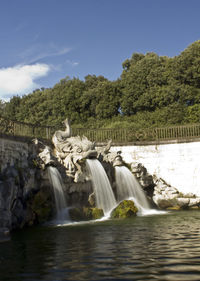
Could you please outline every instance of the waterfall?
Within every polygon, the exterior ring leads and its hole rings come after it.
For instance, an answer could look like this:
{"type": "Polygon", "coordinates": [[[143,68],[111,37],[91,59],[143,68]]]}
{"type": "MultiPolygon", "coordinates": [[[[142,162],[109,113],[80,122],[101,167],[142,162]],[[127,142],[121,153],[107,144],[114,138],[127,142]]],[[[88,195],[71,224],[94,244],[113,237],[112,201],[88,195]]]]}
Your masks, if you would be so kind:
{"type": "Polygon", "coordinates": [[[117,205],[114,194],[106,173],[103,167],[99,161],[95,159],[87,159],[86,162],[86,166],[91,176],[91,178],[94,190],[96,201],[96,203],[97,207],[102,209],[104,213],[105,216],[109,214],[112,209],[117,205]]]}
{"type": "Polygon", "coordinates": [[[61,176],[59,172],[55,167],[50,166],[46,169],[48,169],[48,176],[53,188],[53,189],[55,200],[57,215],[57,219],[60,220],[69,220],[67,209],[67,206],[63,189],[63,184],[61,176]]]}
{"type": "Polygon", "coordinates": [[[117,199],[119,203],[121,200],[129,199],[133,200],[140,213],[145,214],[143,213],[148,213],[148,210],[150,210],[150,207],[144,192],[142,188],[135,177],[126,166],[117,166],[115,167],[116,175],[117,199]]]}

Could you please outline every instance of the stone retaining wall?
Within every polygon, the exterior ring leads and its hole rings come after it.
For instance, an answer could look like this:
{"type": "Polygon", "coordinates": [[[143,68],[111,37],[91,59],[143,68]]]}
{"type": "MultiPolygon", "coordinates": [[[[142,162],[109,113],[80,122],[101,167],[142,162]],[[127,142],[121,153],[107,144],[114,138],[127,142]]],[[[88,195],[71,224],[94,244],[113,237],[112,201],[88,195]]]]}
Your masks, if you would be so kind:
{"type": "Polygon", "coordinates": [[[197,195],[200,195],[200,142],[191,142],[187,143],[180,143],[153,145],[143,145],[121,146],[117,146],[111,147],[111,151],[122,151],[122,156],[125,162],[130,163],[134,162],[141,163],[146,167],[148,172],[152,175],[156,174],[155,175],[159,178],[161,178],[171,185],[177,188],[180,192],[187,193],[191,192],[197,195]]]}
{"type": "Polygon", "coordinates": [[[12,140],[13,139],[0,138],[0,169],[1,171],[8,165],[12,165],[18,162],[20,162],[22,167],[24,165],[27,163],[28,151],[28,143],[25,142],[12,140]]]}

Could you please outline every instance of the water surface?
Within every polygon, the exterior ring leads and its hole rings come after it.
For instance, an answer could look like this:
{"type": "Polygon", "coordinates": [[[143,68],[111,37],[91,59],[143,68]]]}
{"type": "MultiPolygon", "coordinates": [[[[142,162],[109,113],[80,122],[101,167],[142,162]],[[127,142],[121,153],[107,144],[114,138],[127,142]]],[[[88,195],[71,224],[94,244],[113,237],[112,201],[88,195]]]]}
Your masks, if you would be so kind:
{"type": "Polygon", "coordinates": [[[55,281],[60,280],[170,280],[174,281],[178,280],[182,281],[187,280],[200,280],[200,212],[196,211],[187,211],[183,212],[174,212],[164,215],[137,217],[133,219],[125,220],[113,220],[88,224],[74,225],[70,226],[56,227],[49,226],[37,227],[13,233],[10,241],[2,243],[0,243],[0,280],[4,281],[9,280],[22,281],[51,280],[55,281]]]}

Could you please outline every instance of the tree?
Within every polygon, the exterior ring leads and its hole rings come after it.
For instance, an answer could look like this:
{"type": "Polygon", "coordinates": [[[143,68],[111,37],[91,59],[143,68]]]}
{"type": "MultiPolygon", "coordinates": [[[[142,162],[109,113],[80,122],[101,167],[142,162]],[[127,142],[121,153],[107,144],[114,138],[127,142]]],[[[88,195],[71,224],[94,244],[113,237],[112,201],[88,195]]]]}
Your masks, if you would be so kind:
{"type": "Polygon", "coordinates": [[[10,102],[6,103],[6,105],[4,109],[4,114],[6,118],[7,116],[7,118],[12,120],[16,120],[16,116],[20,109],[21,98],[18,96],[13,96],[10,100],[10,102]]]}
{"type": "Polygon", "coordinates": [[[160,57],[154,53],[147,53],[144,57],[144,55],[133,54],[132,58],[130,61],[130,66],[123,71],[121,77],[122,93],[123,91],[122,102],[122,110],[125,114],[130,115],[134,114],[139,111],[147,110],[151,111],[155,109],[157,105],[155,102],[155,91],[158,91],[159,87],[162,87],[167,84],[168,78],[170,76],[168,66],[168,57],[160,57]]]}
{"type": "Polygon", "coordinates": [[[185,122],[198,122],[199,118],[200,92],[200,41],[196,41],[187,48],[179,55],[173,58],[164,57],[151,52],[144,54],[134,52],[130,59],[126,59],[122,65],[123,69],[120,78],[115,81],[110,81],[103,76],[87,75],[83,81],[77,78],[71,78],[67,76],[59,82],[53,87],[48,89],[42,88],[22,97],[14,96],[9,102],[5,103],[0,102],[0,114],[2,113],[9,118],[30,123],[46,125],[60,125],[63,120],[67,117],[77,126],[96,126],[97,121],[99,126],[108,126],[113,121],[117,127],[119,123],[136,128],[140,127],[173,124],[181,124],[185,122]]]}

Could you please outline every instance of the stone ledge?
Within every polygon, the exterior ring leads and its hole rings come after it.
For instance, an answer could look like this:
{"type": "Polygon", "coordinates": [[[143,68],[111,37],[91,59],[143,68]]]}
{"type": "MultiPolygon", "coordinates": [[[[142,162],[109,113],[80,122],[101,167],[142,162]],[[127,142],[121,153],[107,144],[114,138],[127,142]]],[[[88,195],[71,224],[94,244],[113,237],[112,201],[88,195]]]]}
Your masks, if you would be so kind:
{"type": "MultiPolygon", "coordinates": [[[[186,138],[182,139],[169,140],[151,141],[142,141],[124,142],[112,142],[112,146],[143,146],[156,145],[173,144],[187,143],[194,142],[200,142],[200,138],[186,138]]],[[[96,146],[104,146],[108,143],[104,142],[96,142],[96,146]]]]}

